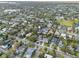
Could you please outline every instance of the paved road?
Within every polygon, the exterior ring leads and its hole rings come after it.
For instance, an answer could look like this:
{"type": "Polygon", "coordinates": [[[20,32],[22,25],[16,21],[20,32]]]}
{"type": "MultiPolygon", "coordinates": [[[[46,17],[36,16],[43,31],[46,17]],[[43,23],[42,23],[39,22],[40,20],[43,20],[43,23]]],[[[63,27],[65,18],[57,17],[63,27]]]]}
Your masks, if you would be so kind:
{"type": "Polygon", "coordinates": [[[72,58],[76,56],[72,56],[61,51],[57,51],[56,49],[56,54],[59,55],[64,55],[65,58],[72,58]]]}
{"type": "Polygon", "coordinates": [[[11,23],[11,24],[15,23],[19,23],[20,22],[12,21],[0,20],[0,22],[7,24],[5,23],[11,23]]]}
{"type": "Polygon", "coordinates": [[[34,56],[32,57],[37,58],[38,58],[40,53],[39,50],[41,47],[38,47],[36,51],[34,56]]]}

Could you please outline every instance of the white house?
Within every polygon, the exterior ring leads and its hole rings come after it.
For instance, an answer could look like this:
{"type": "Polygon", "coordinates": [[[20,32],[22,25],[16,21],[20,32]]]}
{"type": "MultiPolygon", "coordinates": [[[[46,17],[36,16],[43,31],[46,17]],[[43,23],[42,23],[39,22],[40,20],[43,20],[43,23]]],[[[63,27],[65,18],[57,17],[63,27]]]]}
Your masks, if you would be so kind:
{"type": "Polygon", "coordinates": [[[33,33],[30,33],[26,34],[26,37],[33,35],[31,34],[33,33]]]}
{"type": "Polygon", "coordinates": [[[65,40],[66,38],[66,33],[61,33],[61,38],[62,36],[65,40]]]}
{"type": "Polygon", "coordinates": [[[44,57],[47,58],[53,58],[53,56],[48,54],[45,54],[44,57]]]}
{"type": "Polygon", "coordinates": [[[56,30],[55,35],[59,36],[61,34],[57,31],[56,30]]]}

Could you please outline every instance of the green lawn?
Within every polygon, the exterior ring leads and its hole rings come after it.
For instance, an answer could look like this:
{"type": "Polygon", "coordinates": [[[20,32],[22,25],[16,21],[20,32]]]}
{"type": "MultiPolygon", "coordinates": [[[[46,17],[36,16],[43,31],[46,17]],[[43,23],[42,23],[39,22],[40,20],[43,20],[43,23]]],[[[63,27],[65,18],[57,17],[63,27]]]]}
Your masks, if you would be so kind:
{"type": "Polygon", "coordinates": [[[57,22],[61,24],[59,25],[69,26],[73,26],[74,25],[74,21],[72,20],[58,20],[57,22]]]}
{"type": "Polygon", "coordinates": [[[61,25],[68,26],[66,27],[72,26],[76,23],[78,23],[79,21],[79,19],[70,20],[66,20],[62,19],[61,20],[57,20],[57,22],[61,25]]]}

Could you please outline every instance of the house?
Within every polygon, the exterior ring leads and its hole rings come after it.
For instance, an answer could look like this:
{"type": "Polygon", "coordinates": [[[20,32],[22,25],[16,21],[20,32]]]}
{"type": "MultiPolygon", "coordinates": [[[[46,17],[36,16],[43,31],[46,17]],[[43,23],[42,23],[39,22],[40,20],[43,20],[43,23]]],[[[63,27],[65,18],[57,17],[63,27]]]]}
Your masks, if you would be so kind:
{"type": "Polygon", "coordinates": [[[38,26],[39,30],[41,27],[42,26],[38,26]]]}
{"type": "Polygon", "coordinates": [[[67,28],[64,26],[58,26],[58,31],[61,33],[63,33],[67,31],[67,28]]]}
{"type": "Polygon", "coordinates": [[[79,24],[78,22],[75,26],[75,29],[79,29],[79,24]]]}
{"type": "Polygon", "coordinates": [[[42,35],[39,35],[38,38],[38,40],[42,40],[42,35]]]}
{"type": "Polygon", "coordinates": [[[74,35],[76,40],[79,40],[79,34],[76,34],[74,35]]]}
{"type": "Polygon", "coordinates": [[[45,54],[44,57],[47,58],[53,58],[53,56],[48,54],[45,54]]]}
{"type": "Polygon", "coordinates": [[[0,46],[0,52],[5,52],[6,50],[0,46]]]}
{"type": "Polygon", "coordinates": [[[38,41],[34,44],[40,45],[44,42],[41,41],[38,41]]]}
{"type": "Polygon", "coordinates": [[[51,41],[51,43],[56,44],[58,44],[60,40],[59,39],[59,38],[54,37],[51,41]]]}
{"type": "Polygon", "coordinates": [[[43,38],[43,40],[41,41],[48,43],[48,38],[43,38]]]}
{"type": "Polygon", "coordinates": [[[25,47],[21,46],[20,47],[16,49],[16,54],[21,56],[24,51],[25,47]]]}
{"type": "Polygon", "coordinates": [[[55,33],[56,36],[59,36],[60,34],[57,30],[55,33]]]}
{"type": "Polygon", "coordinates": [[[5,45],[0,46],[4,49],[6,49],[8,46],[7,45],[3,46],[5,45]]]}
{"type": "MultiPolygon", "coordinates": [[[[54,17],[58,20],[60,19],[64,19],[64,17],[62,16],[58,16],[54,17]]],[[[59,15],[59,14],[58,13],[58,15],[59,15]]]]}
{"type": "Polygon", "coordinates": [[[71,45],[69,45],[66,47],[72,51],[74,51],[74,50],[71,45]]]}
{"type": "Polygon", "coordinates": [[[15,23],[10,26],[13,27],[17,25],[19,23],[15,23]]]}
{"type": "Polygon", "coordinates": [[[48,23],[47,27],[51,27],[53,25],[50,23],[48,23]]]}
{"type": "Polygon", "coordinates": [[[65,39],[66,39],[66,33],[61,33],[61,35],[59,35],[65,39]]]}
{"type": "Polygon", "coordinates": [[[67,29],[68,33],[73,33],[74,31],[73,27],[68,27],[67,29]]]}
{"type": "Polygon", "coordinates": [[[8,49],[12,47],[12,43],[10,42],[7,43],[2,46],[4,49],[8,49]]]}
{"type": "Polygon", "coordinates": [[[55,32],[51,29],[49,29],[48,34],[53,34],[55,32]]]}
{"type": "Polygon", "coordinates": [[[77,50],[79,53],[79,43],[76,48],[76,52],[77,50]]]}
{"type": "Polygon", "coordinates": [[[43,39],[38,41],[40,42],[38,44],[42,45],[43,47],[44,43],[48,43],[48,38],[41,38],[43,39]]]}
{"type": "Polygon", "coordinates": [[[10,43],[9,43],[5,45],[0,46],[4,49],[8,49],[12,47],[10,43]]]}
{"type": "Polygon", "coordinates": [[[43,38],[40,43],[42,43],[42,47],[44,44],[44,43],[48,43],[48,38],[43,38]]]}
{"type": "Polygon", "coordinates": [[[44,28],[40,30],[39,29],[39,33],[47,34],[45,33],[47,33],[49,29],[48,28],[44,28]]]}
{"type": "Polygon", "coordinates": [[[11,48],[12,46],[12,42],[9,40],[8,40],[4,42],[2,46],[2,48],[7,49],[11,48]]]}
{"type": "Polygon", "coordinates": [[[1,33],[3,33],[7,31],[7,28],[3,28],[0,32],[1,33]]]}
{"type": "Polygon", "coordinates": [[[7,29],[8,28],[3,28],[2,30],[4,33],[7,29]]]}
{"type": "Polygon", "coordinates": [[[5,8],[4,13],[9,13],[10,14],[14,12],[20,11],[20,9],[6,9],[5,8]]]}
{"type": "Polygon", "coordinates": [[[43,34],[46,34],[47,33],[49,29],[47,28],[43,28],[42,31],[43,34]]]}
{"type": "Polygon", "coordinates": [[[73,34],[67,34],[67,38],[72,39],[73,38],[73,34]]]}
{"type": "Polygon", "coordinates": [[[79,24],[78,22],[75,26],[75,31],[78,32],[79,32],[79,24]]]}
{"type": "Polygon", "coordinates": [[[26,33],[26,37],[28,37],[32,35],[32,33],[28,33],[27,35],[26,33]]]}
{"type": "Polygon", "coordinates": [[[37,48],[28,48],[26,52],[25,53],[24,57],[29,58],[31,58],[33,54],[36,49],[37,48]]]}
{"type": "Polygon", "coordinates": [[[40,19],[40,22],[44,22],[44,20],[42,19],[40,19]]]}
{"type": "Polygon", "coordinates": [[[59,47],[63,47],[64,45],[62,41],[60,41],[58,45],[59,47]]]}
{"type": "Polygon", "coordinates": [[[43,42],[43,40],[42,35],[39,35],[38,38],[38,40],[35,44],[41,45],[43,42]]]}

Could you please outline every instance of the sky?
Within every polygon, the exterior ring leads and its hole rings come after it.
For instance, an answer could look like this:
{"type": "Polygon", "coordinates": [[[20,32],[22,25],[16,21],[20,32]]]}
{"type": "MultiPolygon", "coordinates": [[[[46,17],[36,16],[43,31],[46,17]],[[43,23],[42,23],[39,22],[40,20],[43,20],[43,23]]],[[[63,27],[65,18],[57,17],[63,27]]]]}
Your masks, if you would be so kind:
{"type": "Polygon", "coordinates": [[[79,0],[0,0],[1,1],[79,1],[79,0]]]}

